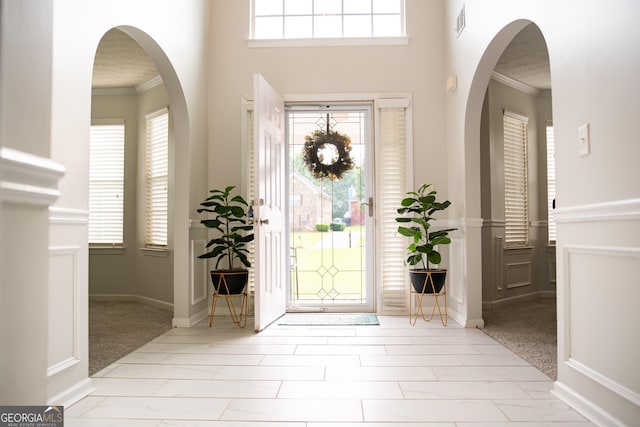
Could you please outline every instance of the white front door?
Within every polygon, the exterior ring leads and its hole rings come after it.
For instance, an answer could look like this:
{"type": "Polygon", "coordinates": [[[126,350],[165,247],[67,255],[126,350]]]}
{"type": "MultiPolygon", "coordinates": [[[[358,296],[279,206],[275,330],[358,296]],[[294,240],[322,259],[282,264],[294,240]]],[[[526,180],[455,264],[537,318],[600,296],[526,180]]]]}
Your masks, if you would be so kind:
{"type": "Polygon", "coordinates": [[[254,74],[254,138],[255,162],[254,169],[257,174],[255,193],[256,199],[255,290],[255,330],[259,332],[285,314],[286,306],[287,265],[286,254],[286,200],[285,187],[286,171],[284,137],[284,102],[282,98],[260,74],[254,74]]]}

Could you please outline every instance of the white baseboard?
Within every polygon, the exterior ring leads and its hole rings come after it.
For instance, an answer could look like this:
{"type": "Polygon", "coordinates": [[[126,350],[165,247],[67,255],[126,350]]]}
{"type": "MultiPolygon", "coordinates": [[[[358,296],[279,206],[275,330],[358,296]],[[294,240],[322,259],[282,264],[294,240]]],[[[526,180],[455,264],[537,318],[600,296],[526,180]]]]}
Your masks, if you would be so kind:
{"type": "Polygon", "coordinates": [[[66,407],[69,407],[76,403],[88,395],[96,389],[93,385],[91,378],[85,378],[85,379],[77,383],[58,394],[49,398],[47,401],[47,405],[58,405],[66,407]]]}
{"type": "Polygon", "coordinates": [[[89,294],[89,301],[131,301],[138,302],[173,312],[174,308],[174,304],[163,301],[139,295],[129,294],[89,294]]]}
{"type": "Polygon", "coordinates": [[[552,390],[551,393],[566,403],[585,417],[594,423],[599,426],[616,427],[626,427],[625,424],[597,405],[597,402],[587,400],[587,399],[562,383],[558,381],[556,381],[552,390]]]}
{"type": "Polygon", "coordinates": [[[508,297],[493,301],[483,301],[482,306],[483,310],[492,310],[504,305],[510,304],[515,302],[530,301],[543,298],[548,299],[556,297],[556,291],[540,291],[516,296],[508,297]]]}
{"type": "Polygon", "coordinates": [[[209,316],[209,311],[207,307],[198,313],[188,318],[180,318],[174,317],[172,321],[172,326],[175,328],[191,328],[199,323],[205,318],[209,316]]]}
{"type": "Polygon", "coordinates": [[[466,319],[468,320],[464,323],[465,328],[480,328],[480,329],[484,328],[484,320],[480,318],[481,319],[476,319],[470,318],[472,319],[466,319]]]}
{"type": "Polygon", "coordinates": [[[550,290],[546,291],[539,291],[539,294],[540,298],[555,299],[557,295],[557,292],[554,290],[550,290]]]}
{"type": "MultiPolygon", "coordinates": [[[[452,321],[466,328],[472,328],[483,327],[484,323],[482,319],[468,319],[461,313],[455,310],[448,306],[447,309],[447,313],[448,321],[452,321]]],[[[428,315],[431,311],[433,304],[429,305],[423,305],[423,310],[428,315]]],[[[438,316],[437,309],[434,318],[431,322],[439,321],[438,316]]],[[[404,315],[408,315],[408,312],[404,314],[404,315]]]]}

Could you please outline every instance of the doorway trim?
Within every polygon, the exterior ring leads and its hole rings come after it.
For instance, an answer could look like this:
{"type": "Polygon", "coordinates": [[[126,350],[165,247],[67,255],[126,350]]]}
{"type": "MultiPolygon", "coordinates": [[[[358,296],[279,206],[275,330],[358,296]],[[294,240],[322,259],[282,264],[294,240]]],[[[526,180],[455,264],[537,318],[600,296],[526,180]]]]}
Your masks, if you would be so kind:
{"type": "MultiPolygon", "coordinates": [[[[404,108],[406,120],[405,139],[406,152],[405,177],[406,191],[410,191],[413,181],[413,173],[412,94],[407,92],[363,92],[361,93],[336,93],[282,94],[285,104],[347,103],[372,103],[373,135],[375,150],[379,152],[380,134],[380,110],[384,108],[404,108]]],[[[402,274],[402,291],[386,296],[383,292],[384,283],[379,279],[384,275],[379,262],[371,273],[378,282],[374,284],[374,314],[404,315],[408,313],[408,291],[409,287],[408,274],[402,274]]],[[[242,171],[241,189],[243,194],[250,198],[249,168],[250,164],[248,141],[247,127],[248,113],[253,109],[253,101],[241,96],[241,127],[242,145],[241,149],[242,159],[242,171]]],[[[377,258],[380,251],[380,242],[379,242],[381,210],[379,203],[374,204],[376,222],[373,226],[373,232],[375,240],[372,257],[377,258]]],[[[379,171],[379,158],[375,158],[374,163],[374,186],[377,182],[379,171]]],[[[248,305],[253,308],[252,294],[248,305]]]]}
{"type": "MultiPolygon", "coordinates": [[[[363,112],[364,116],[365,130],[364,128],[366,154],[364,167],[365,193],[364,197],[369,200],[376,198],[375,185],[375,151],[374,100],[346,101],[331,101],[325,100],[310,102],[290,102],[286,104],[285,133],[286,139],[287,159],[290,155],[290,118],[292,114],[317,113],[363,112]]],[[[366,302],[362,304],[348,303],[325,304],[322,300],[314,303],[309,302],[300,304],[298,300],[294,300],[291,282],[292,278],[289,274],[289,283],[287,287],[287,312],[341,312],[345,313],[358,312],[375,312],[377,290],[374,271],[376,265],[375,254],[376,231],[374,214],[367,214],[364,228],[366,239],[364,249],[365,268],[362,272],[364,276],[366,302]]],[[[292,224],[291,209],[287,209],[287,241],[291,243],[292,224]]],[[[291,196],[291,179],[287,179],[286,194],[291,196]]],[[[288,259],[291,260],[291,244],[288,249],[288,259]]],[[[288,199],[288,207],[292,206],[288,199]]]]}
{"type": "Polygon", "coordinates": [[[462,302],[460,317],[458,321],[467,327],[484,327],[484,321],[482,315],[482,262],[478,254],[482,254],[482,216],[479,196],[481,192],[480,179],[480,145],[481,119],[484,96],[496,64],[507,46],[520,31],[533,21],[522,19],[511,22],[502,28],[492,39],[487,46],[478,63],[470,84],[464,112],[463,134],[464,148],[464,203],[466,211],[463,225],[465,230],[466,237],[465,248],[466,269],[465,298],[462,302]]]}
{"type": "Polygon", "coordinates": [[[201,319],[192,317],[191,310],[191,288],[193,284],[190,278],[191,263],[190,256],[189,204],[190,186],[190,125],[185,94],[175,69],[169,58],[158,43],[149,35],[141,29],[131,26],[114,26],[135,40],[147,53],[156,65],[167,91],[173,121],[174,137],[175,144],[173,162],[174,177],[172,201],[172,210],[169,225],[170,249],[173,253],[173,310],[174,314],[172,322],[173,327],[189,327],[201,319]]]}

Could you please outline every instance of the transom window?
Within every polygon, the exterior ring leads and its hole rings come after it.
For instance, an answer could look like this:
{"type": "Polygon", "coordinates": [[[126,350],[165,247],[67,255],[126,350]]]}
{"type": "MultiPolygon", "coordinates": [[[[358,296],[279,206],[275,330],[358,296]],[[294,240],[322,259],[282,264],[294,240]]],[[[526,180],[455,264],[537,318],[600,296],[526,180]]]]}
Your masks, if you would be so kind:
{"type": "Polygon", "coordinates": [[[404,0],[252,0],[252,39],[299,39],[332,38],[399,37],[405,36],[404,19],[404,0]]]}

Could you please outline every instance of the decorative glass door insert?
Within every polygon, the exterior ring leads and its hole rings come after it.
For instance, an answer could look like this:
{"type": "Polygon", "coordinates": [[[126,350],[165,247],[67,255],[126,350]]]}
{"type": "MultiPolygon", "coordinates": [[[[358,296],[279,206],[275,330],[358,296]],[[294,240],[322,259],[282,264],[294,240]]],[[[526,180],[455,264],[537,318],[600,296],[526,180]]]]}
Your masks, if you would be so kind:
{"type": "Polygon", "coordinates": [[[369,273],[371,264],[371,219],[369,215],[370,162],[371,110],[368,105],[348,106],[319,106],[289,107],[287,113],[287,136],[289,151],[289,225],[291,272],[288,310],[333,311],[372,311],[374,306],[372,281],[369,273]]]}

